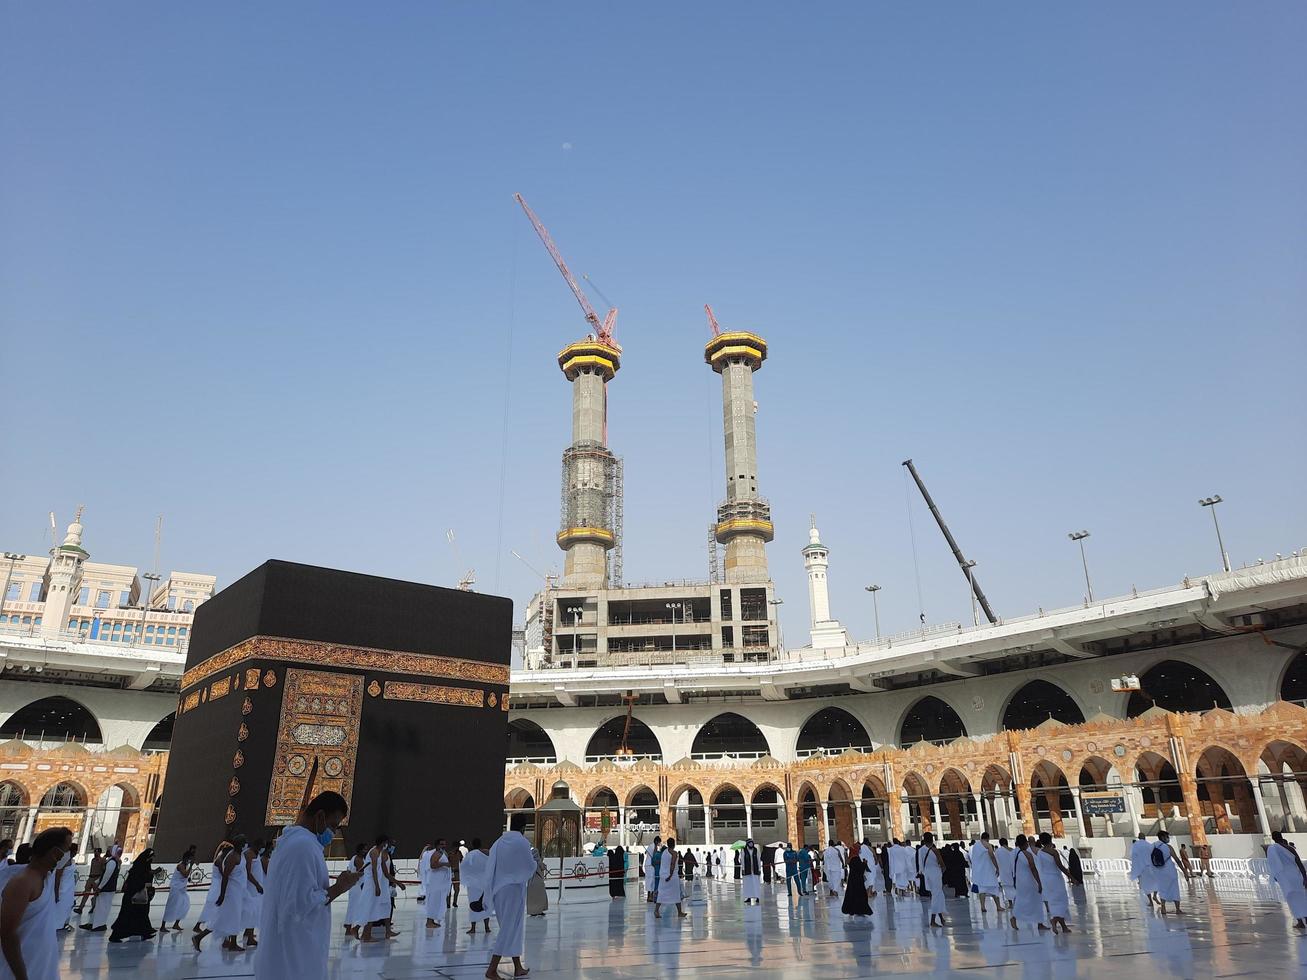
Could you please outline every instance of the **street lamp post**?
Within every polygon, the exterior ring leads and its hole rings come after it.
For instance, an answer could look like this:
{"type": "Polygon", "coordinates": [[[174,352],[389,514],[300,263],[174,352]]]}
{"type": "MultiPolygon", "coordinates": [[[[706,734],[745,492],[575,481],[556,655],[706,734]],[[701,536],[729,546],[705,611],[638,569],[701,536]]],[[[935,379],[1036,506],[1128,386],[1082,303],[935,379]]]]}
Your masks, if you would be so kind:
{"type": "Polygon", "coordinates": [[[878,610],[878,600],[877,593],[883,588],[875,583],[864,588],[872,595],[875,621],[875,635],[877,640],[881,638],[881,633],[878,610]]]}
{"type": "Polygon", "coordinates": [[[978,627],[978,615],[976,607],[976,602],[974,586],[972,575],[972,570],[977,562],[973,559],[967,561],[963,566],[967,576],[969,586],[971,602],[971,609],[973,617],[973,625],[978,627]]]}
{"type": "Polygon", "coordinates": [[[145,630],[147,614],[152,606],[152,593],[155,586],[161,579],[160,574],[153,573],[143,573],[141,577],[147,583],[144,588],[144,594],[142,598],[142,608],[141,635],[138,642],[144,643],[145,630]]]}
{"type": "Polygon", "coordinates": [[[774,598],[767,601],[772,608],[772,618],[776,625],[777,631],[777,639],[776,648],[778,656],[784,652],[783,631],[779,617],[779,611],[778,607],[783,604],[784,599],[774,598]]]}
{"type": "Polygon", "coordinates": [[[1224,548],[1215,506],[1223,501],[1222,497],[1218,494],[1199,499],[1200,506],[1210,508],[1213,519],[1224,571],[1231,572],[1231,567],[1227,554],[1224,548]]]}
{"type": "Polygon", "coordinates": [[[1067,535],[1071,540],[1078,543],[1082,560],[1086,584],[1088,602],[1092,603],[1094,599],[1092,591],[1083,542],[1091,534],[1086,530],[1082,530],[1078,532],[1071,532],[1067,535]]]}
{"type": "Polygon", "coordinates": [[[4,603],[7,598],[8,590],[12,575],[14,564],[20,560],[25,560],[25,555],[8,552],[4,552],[3,556],[7,564],[3,590],[0,590],[0,613],[3,613],[4,603]]]}
{"type": "MultiPolygon", "coordinates": [[[[664,604],[670,612],[672,626],[676,626],[676,611],[683,609],[683,603],[679,602],[668,602],[664,604]]],[[[672,652],[676,653],[676,635],[673,627],[671,632],[672,642],[672,652]]],[[[684,622],[684,616],[682,616],[682,622],[684,622]]]]}

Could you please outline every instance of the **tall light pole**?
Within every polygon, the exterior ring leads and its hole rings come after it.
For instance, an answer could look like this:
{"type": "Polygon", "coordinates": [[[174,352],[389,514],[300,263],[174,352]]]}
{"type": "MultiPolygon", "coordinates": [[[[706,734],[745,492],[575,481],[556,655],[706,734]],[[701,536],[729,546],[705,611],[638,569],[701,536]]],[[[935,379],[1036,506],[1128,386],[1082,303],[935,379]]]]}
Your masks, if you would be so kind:
{"type": "Polygon", "coordinates": [[[1218,494],[1203,498],[1199,502],[1201,506],[1210,509],[1213,519],[1224,571],[1231,572],[1231,567],[1228,557],[1224,548],[1216,512],[1215,506],[1223,501],[1222,497],[1218,494]]]}
{"type": "MultiPolygon", "coordinates": [[[[676,614],[677,610],[681,610],[684,605],[680,602],[668,602],[664,604],[670,612],[671,622],[672,626],[676,625],[676,614]]],[[[676,653],[676,635],[674,629],[671,631],[672,641],[672,652],[676,653]]],[[[684,622],[684,616],[682,616],[682,622],[684,622]]]]}
{"type": "Polygon", "coordinates": [[[973,626],[979,626],[976,605],[976,601],[972,571],[977,562],[973,559],[965,561],[963,568],[967,576],[969,587],[973,620],[973,626]]]}
{"type": "Polygon", "coordinates": [[[1082,530],[1078,532],[1071,532],[1067,535],[1071,540],[1078,543],[1080,550],[1086,583],[1088,602],[1092,603],[1094,599],[1088,570],[1083,541],[1091,534],[1086,530],[1082,530]]]}
{"type": "Polygon", "coordinates": [[[142,578],[146,583],[142,600],[142,614],[140,643],[144,644],[145,629],[147,614],[152,605],[152,592],[155,586],[162,578],[158,573],[142,573],[142,578]]]}
{"type": "Polygon", "coordinates": [[[776,648],[779,653],[784,653],[783,630],[779,616],[779,611],[778,607],[783,604],[784,599],[774,598],[767,601],[772,608],[772,617],[776,624],[777,628],[777,643],[776,648]]]}
{"type": "Polygon", "coordinates": [[[878,602],[877,593],[883,588],[875,583],[864,588],[872,595],[875,623],[876,639],[879,640],[881,636],[878,609],[878,602]]]}
{"type": "Polygon", "coordinates": [[[14,564],[20,560],[25,560],[25,555],[8,552],[4,552],[3,556],[7,564],[3,590],[0,590],[0,613],[2,613],[12,575],[14,564]]]}

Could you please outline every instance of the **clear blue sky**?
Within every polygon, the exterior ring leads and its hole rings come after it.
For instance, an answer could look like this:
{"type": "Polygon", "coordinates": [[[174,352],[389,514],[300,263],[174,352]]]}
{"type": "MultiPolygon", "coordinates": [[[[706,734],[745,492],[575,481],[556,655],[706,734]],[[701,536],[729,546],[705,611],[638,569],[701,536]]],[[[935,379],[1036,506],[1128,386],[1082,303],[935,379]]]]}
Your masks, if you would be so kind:
{"type": "MultiPolygon", "coordinates": [[[[706,529],[721,491],[720,383],[702,361],[707,300],[727,327],[761,332],[773,352],[757,379],[761,490],[772,499],[777,536],[770,553],[792,644],[808,627],[800,549],[813,511],[832,550],[833,610],[863,637],[872,631],[865,583],[880,582],[885,630],[914,626],[917,604],[901,459],[914,456],[1000,614],[1079,602],[1084,584],[1068,531],[1090,528],[1089,563],[1100,595],[1168,584],[1219,564],[1210,518],[1196,500],[1219,491],[1226,542],[1236,563],[1307,546],[1303,382],[1307,343],[1307,9],[1298,3],[914,4],[39,4],[5,1],[0,26],[0,357],[7,390],[0,537],[4,548],[40,553],[49,509],[64,523],[83,502],[93,558],[150,565],[154,514],[166,514],[163,567],[216,572],[222,585],[271,556],[451,585],[462,571],[444,537],[452,527],[481,588],[526,600],[536,581],[507,551],[516,548],[541,567],[557,563],[559,456],[569,438],[569,392],[553,357],[585,324],[510,194],[524,192],[574,264],[618,304],[625,365],[610,390],[610,445],[626,459],[627,579],[705,576],[706,529]]],[[[913,501],[927,619],[970,619],[965,583],[923,507],[913,501]]]]}

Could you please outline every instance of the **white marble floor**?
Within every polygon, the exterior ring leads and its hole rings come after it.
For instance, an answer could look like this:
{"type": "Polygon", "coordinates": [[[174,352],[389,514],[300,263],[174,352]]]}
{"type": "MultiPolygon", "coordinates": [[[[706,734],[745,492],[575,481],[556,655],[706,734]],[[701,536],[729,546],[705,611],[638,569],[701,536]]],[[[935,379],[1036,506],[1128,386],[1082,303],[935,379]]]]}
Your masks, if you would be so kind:
{"type": "MultiPolygon", "coordinates": [[[[1218,977],[1307,977],[1307,938],[1295,933],[1275,886],[1232,879],[1194,883],[1182,917],[1162,917],[1146,909],[1135,888],[1120,878],[1086,886],[1072,900],[1072,935],[1055,937],[1010,931],[990,912],[982,918],[974,899],[949,900],[950,928],[929,930],[922,901],[877,899],[870,924],[847,920],[823,899],[786,899],[783,890],[767,892],[762,907],[742,907],[735,883],[709,883],[695,892],[688,919],[655,921],[650,907],[632,886],[625,901],[553,908],[546,917],[527,919],[527,961],[533,978],[792,977],[820,980],[891,974],[918,974],[939,977],[1099,978],[1218,977]]],[[[400,938],[363,947],[334,931],[331,978],[477,978],[484,973],[489,955],[488,936],[467,937],[460,922],[465,909],[454,910],[445,930],[420,929],[419,908],[412,899],[401,899],[397,913],[400,938]]],[[[109,946],[103,934],[63,933],[63,977],[124,978],[133,973],[139,980],[251,976],[253,954],[223,953],[210,937],[202,954],[193,953],[188,932],[109,946]]],[[[337,924],[345,903],[336,904],[337,924]]]]}

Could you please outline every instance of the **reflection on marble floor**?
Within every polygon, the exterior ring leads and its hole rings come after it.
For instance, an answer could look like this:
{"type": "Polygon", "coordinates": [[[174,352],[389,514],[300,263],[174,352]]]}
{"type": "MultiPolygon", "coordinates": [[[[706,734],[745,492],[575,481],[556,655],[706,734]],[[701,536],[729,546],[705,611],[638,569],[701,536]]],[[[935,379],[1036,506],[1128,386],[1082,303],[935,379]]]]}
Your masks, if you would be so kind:
{"type": "MultiPolygon", "coordinates": [[[[768,891],[762,907],[742,907],[735,882],[697,884],[688,919],[657,921],[635,886],[624,901],[554,908],[543,918],[527,919],[527,960],[532,977],[626,978],[673,977],[850,978],[892,973],[968,977],[1128,978],[1157,977],[1307,977],[1307,939],[1295,933],[1274,885],[1232,879],[1193,884],[1181,918],[1152,914],[1125,879],[1107,879],[1074,895],[1069,937],[1015,933],[998,922],[992,911],[982,918],[974,900],[949,900],[950,928],[930,930],[922,901],[878,898],[869,924],[844,919],[833,902],[811,898],[786,900],[783,891],[768,891]]],[[[477,978],[485,972],[491,940],[483,934],[467,937],[460,922],[466,909],[456,909],[444,930],[422,930],[415,900],[401,899],[396,916],[399,939],[364,947],[344,938],[339,924],[345,903],[337,902],[330,976],[344,978],[477,978]]],[[[64,934],[62,970],[65,977],[199,978],[251,976],[253,954],[223,953],[211,939],[198,957],[191,949],[189,932],[108,947],[104,936],[78,931],[64,934]]]]}

